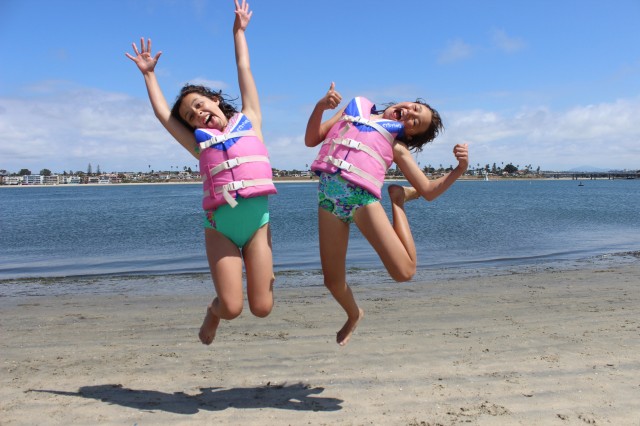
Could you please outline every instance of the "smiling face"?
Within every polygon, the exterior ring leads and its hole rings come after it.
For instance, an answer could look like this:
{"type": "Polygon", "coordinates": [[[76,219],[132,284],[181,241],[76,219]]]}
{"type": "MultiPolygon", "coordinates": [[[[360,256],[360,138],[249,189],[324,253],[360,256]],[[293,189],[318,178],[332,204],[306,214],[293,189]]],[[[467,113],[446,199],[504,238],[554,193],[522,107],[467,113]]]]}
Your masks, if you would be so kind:
{"type": "Polygon", "coordinates": [[[220,102],[218,98],[212,99],[199,93],[189,93],[183,97],[178,110],[180,117],[193,128],[209,128],[223,131],[228,124],[228,120],[222,111],[219,107],[220,102]]]}
{"type": "Polygon", "coordinates": [[[398,137],[398,140],[404,143],[411,151],[418,152],[422,150],[424,145],[432,141],[445,129],[440,114],[432,107],[419,97],[415,102],[405,102],[391,105],[386,107],[382,115],[383,118],[400,122],[404,125],[404,135],[398,137]]]}
{"type": "Polygon", "coordinates": [[[418,135],[426,132],[431,125],[433,116],[431,110],[424,105],[416,102],[403,102],[386,108],[383,114],[383,118],[398,121],[403,123],[405,131],[405,134],[409,140],[415,135],[418,135]]]}

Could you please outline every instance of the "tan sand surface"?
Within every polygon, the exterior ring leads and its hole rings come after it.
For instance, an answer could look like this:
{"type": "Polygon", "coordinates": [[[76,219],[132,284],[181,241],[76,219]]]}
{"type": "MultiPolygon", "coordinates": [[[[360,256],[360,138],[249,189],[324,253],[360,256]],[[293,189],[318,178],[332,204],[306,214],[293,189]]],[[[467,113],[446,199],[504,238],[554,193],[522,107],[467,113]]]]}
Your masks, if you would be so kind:
{"type": "Polygon", "coordinates": [[[246,309],[238,320],[222,323],[214,343],[208,347],[198,342],[197,332],[212,292],[202,277],[175,277],[175,292],[129,291],[106,279],[97,295],[70,290],[61,295],[0,297],[0,425],[195,425],[640,425],[640,265],[568,271],[545,271],[422,283],[360,285],[353,289],[366,315],[348,346],[335,345],[335,335],[345,318],[324,287],[276,288],[276,305],[271,317],[256,320],[246,309]],[[203,290],[180,293],[187,280],[201,280],[203,290]]]}

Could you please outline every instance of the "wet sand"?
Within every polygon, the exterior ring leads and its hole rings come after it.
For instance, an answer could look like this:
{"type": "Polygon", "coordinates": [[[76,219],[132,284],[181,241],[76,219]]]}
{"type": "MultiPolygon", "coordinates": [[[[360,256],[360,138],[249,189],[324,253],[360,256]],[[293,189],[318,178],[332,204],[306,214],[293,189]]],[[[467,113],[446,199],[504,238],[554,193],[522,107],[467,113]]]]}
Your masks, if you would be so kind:
{"type": "Polygon", "coordinates": [[[0,425],[64,424],[165,425],[195,424],[264,425],[586,425],[640,425],[640,265],[630,265],[567,271],[554,270],[420,283],[359,285],[353,290],[366,314],[347,347],[335,344],[335,333],[346,319],[324,287],[276,288],[276,307],[268,319],[253,318],[247,308],[237,320],[222,322],[213,345],[204,347],[196,336],[212,291],[201,278],[179,277],[172,283],[173,291],[131,291],[108,282],[95,294],[70,290],[59,295],[0,296],[0,425]],[[194,291],[179,291],[194,286],[184,280],[201,280],[194,291]]]}

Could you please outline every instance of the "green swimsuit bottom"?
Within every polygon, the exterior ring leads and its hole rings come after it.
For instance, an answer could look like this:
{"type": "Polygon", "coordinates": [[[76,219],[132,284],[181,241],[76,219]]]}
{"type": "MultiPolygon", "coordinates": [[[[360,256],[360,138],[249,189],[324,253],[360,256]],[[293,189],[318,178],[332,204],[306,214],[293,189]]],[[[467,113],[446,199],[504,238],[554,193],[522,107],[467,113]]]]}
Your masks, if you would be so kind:
{"type": "Polygon", "coordinates": [[[268,196],[258,196],[260,197],[244,198],[239,197],[235,200],[239,203],[235,208],[231,208],[227,203],[214,210],[205,211],[205,228],[215,229],[221,233],[236,245],[240,249],[249,241],[256,231],[269,222],[268,196]]]}

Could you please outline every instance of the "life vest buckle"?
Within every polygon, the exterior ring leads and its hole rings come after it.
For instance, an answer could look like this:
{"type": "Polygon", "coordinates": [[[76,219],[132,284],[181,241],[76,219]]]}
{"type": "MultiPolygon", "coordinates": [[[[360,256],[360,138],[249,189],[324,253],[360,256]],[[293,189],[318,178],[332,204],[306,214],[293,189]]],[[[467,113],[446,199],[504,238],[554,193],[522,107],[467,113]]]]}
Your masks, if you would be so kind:
{"type": "Polygon", "coordinates": [[[234,167],[237,167],[240,163],[239,158],[233,158],[224,162],[224,169],[230,169],[234,167]]]}
{"type": "Polygon", "coordinates": [[[213,145],[219,144],[224,142],[228,139],[228,135],[224,134],[220,134],[222,135],[214,135],[209,139],[205,141],[199,143],[201,149],[203,150],[212,146],[213,145]]]}
{"type": "Polygon", "coordinates": [[[245,184],[244,180],[239,180],[241,181],[235,181],[231,182],[228,184],[224,185],[224,190],[229,191],[237,191],[241,189],[245,188],[245,184]]]}
{"type": "Polygon", "coordinates": [[[346,121],[359,124],[363,124],[368,125],[370,122],[370,120],[366,118],[359,116],[344,116],[342,120],[346,121]]]}
{"type": "Polygon", "coordinates": [[[212,138],[214,142],[212,143],[214,144],[218,144],[224,142],[228,139],[228,135],[226,134],[222,134],[220,135],[216,135],[212,138]]]}
{"type": "Polygon", "coordinates": [[[343,145],[357,150],[361,150],[361,146],[362,146],[361,142],[357,141],[353,139],[350,139],[346,138],[348,139],[343,139],[342,142],[343,145]]]}
{"type": "Polygon", "coordinates": [[[352,165],[352,164],[348,162],[341,159],[336,158],[332,158],[332,161],[331,161],[334,165],[340,169],[348,171],[351,171],[352,165]]]}

